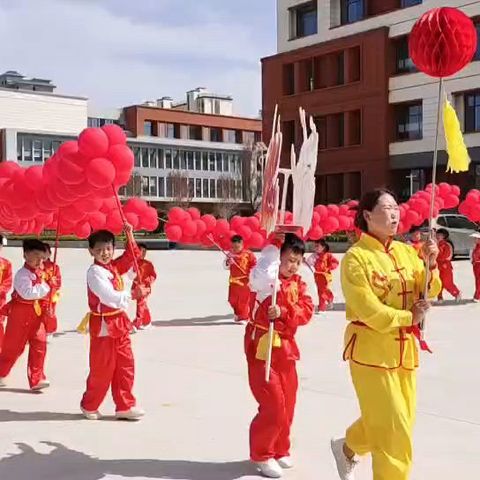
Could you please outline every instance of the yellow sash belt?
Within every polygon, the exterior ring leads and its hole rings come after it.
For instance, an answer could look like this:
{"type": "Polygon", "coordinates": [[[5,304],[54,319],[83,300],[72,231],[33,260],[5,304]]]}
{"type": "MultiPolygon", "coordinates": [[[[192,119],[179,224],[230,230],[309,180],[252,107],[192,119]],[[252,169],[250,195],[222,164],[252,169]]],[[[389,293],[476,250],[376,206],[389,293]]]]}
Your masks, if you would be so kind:
{"type": "Polygon", "coordinates": [[[91,316],[106,317],[111,317],[117,315],[123,311],[124,310],[114,310],[116,311],[102,313],[94,312],[89,312],[85,315],[80,323],[76,328],[77,332],[82,334],[86,334],[88,333],[88,329],[89,323],[91,316]]]}

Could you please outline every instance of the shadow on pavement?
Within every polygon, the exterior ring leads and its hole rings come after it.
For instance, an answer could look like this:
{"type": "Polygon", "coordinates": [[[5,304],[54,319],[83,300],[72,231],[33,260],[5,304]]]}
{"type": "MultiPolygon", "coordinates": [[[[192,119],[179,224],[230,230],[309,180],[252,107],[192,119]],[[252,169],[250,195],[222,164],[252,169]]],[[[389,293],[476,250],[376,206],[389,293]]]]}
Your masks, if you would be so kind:
{"type": "Polygon", "coordinates": [[[450,306],[457,306],[461,305],[472,304],[474,303],[472,299],[462,299],[459,301],[452,299],[454,300],[450,300],[436,301],[432,302],[433,306],[437,307],[450,306]]]}
{"type": "Polygon", "coordinates": [[[7,422],[20,422],[43,421],[63,421],[86,420],[82,414],[74,414],[54,412],[21,412],[6,410],[0,410],[0,423],[7,422]]]}
{"type": "Polygon", "coordinates": [[[165,321],[153,321],[152,325],[156,327],[181,327],[186,326],[190,327],[195,326],[218,326],[233,325],[237,325],[237,323],[233,321],[232,317],[228,315],[213,315],[213,316],[190,318],[180,319],[176,319],[165,321]]]}
{"type": "MultiPolygon", "coordinates": [[[[345,303],[334,303],[333,308],[332,307],[330,311],[338,311],[342,312],[346,310],[346,308],[345,303]]],[[[327,312],[328,314],[328,311],[327,312]]]]}
{"type": "Polygon", "coordinates": [[[32,447],[24,443],[16,443],[21,453],[8,456],[0,461],[0,478],[7,480],[30,480],[34,478],[38,480],[101,480],[108,474],[128,478],[143,477],[143,478],[163,480],[237,480],[256,473],[254,467],[248,462],[242,461],[219,463],[176,460],[136,459],[112,460],[101,460],[78,451],[72,450],[59,443],[53,442],[41,442],[54,448],[49,454],[37,453],[32,447]]]}

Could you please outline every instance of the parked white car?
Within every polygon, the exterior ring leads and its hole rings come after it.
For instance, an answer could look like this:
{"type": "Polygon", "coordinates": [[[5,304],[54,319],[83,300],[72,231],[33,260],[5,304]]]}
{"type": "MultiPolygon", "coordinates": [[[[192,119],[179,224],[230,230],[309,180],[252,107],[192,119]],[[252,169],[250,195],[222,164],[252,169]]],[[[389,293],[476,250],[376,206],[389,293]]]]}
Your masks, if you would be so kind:
{"type": "Polygon", "coordinates": [[[454,250],[454,256],[466,256],[470,255],[470,252],[474,247],[477,238],[472,237],[471,235],[479,231],[478,225],[472,222],[465,216],[458,214],[440,214],[436,220],[436,224],[437,228],[445,228],[449,233],[449,239],[453,246],[454,250]]]}

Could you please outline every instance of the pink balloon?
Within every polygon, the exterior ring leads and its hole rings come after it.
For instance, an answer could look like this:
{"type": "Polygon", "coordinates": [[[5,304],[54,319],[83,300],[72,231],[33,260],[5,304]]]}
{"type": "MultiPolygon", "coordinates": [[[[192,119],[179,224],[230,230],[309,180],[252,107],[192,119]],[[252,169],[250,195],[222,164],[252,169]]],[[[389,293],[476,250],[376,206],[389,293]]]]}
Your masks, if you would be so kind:
{"type": "Polygon", "coordinates": [[[329,213],[327,207],[323,205],[317,205],[314,209],[319,215],[321,220],[323,220],[327,218],[329,213]]]}
{"type": "Polygon", "coordinates": [[[109,139],[104,131],[99,128],[88,128],[83,130],[79,136],[78,141],[79,152],[84,156],[91,159],[96,158],[103,157],[107,154],[109,147],[109,139]]]}
{"type": "Polygon", "coordinates": [[[109,125],[106,125],[100,128],[106,135],[108,139],[110,146],[121,145],[125,145],[127,141],[126,135],[124,131],[120,126],[113,124],[109,125]]]}
{"type": "Polygon", "coordinates": [[[327,218],[324,222],[324,227],[325,233],[333,233],[339,230],[339,221],[337,217],[332,216],[327,218]]]}
{"type": "Polygon", "coordinates": [[[180,226],[172,224],[167,224],[165,228],[165,233],[168,239],[169,240],[173,242],[178,242],[182,237],[182,230],[180,226]]]}
{"type": "Polygon", "coordinates": [[[104,158],[99,157],[91,160],[88,164],[86,168],[86,176],[88,181],[93,187],[98,188],[104,188],[112,184],[115,178],[116,173],[114,167],[111,162],[104,158]]]}
{"type": "Polygon", "coordinates": [[[330,215],[337,216],[339,215],[339,210],[340,210],[338,206],[333,204],[329,204],[327,207],[327,209],[330,215]]]}

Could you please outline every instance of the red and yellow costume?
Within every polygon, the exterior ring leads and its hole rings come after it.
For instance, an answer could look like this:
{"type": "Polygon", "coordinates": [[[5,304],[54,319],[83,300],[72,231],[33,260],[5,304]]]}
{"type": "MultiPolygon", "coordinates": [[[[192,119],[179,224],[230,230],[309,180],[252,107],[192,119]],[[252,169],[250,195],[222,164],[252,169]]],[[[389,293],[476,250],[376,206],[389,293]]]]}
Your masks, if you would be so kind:
{"type": "Polygon", "coordinates": [[[453,255],[453,249],[450,243],[445,240],[440,240],[438,243],[439,253],[437,261],[442,285],[442,289],[438,296],[439,301],[443,299],[443,290],[445,290],[451,294],[455,298],[459,297],[460,291],[454,282],[452,261],[453,255]]]}
{"type": "Polygon", "coordinates": [[[259,462],[273,458],[278,459],[290,455],[290,429],[293,421],[298,383],[296,368],[296,361],[301,357],[294,337],[298,326],[305,325],[310,321],[314,310],[312,299],[307,293],[307,287],[298,274],[288,278],[280,278],[277,302],[282,314],[275,321],[275,334],[272,353],[271,374],[269,384],[265,380],[265,369],[268,346],[268,331],[269,327],[268,310],[272,303],[272,287],[274,280],[273,274],[278,274],[278,264],[275,268],[263,269],[260,259],[259,266],[252,273],[252,312],[250,321],[246,328],[244,344],[247,361],[250,388],[259,406],[258,412],[250,425],[250,456],[252,461],[259,462]]]}
{"type": "MultiPolygon", "coordinates": [[[[138,265],[140,272],[141,281],[142,285],[149,289],[147,296],[151,294],[151,287],[157,277],[154,266],[150,261],[143,259],[138,259],[138,265]]],[[[136,316],[134,324],[137,328],[151,324],[151,314],[147,302],[147,297],[143,297],[137,300],[136,316]]],[[[132,292],[139,286],[139,282],[136,276],[132,284],[132,292]]]]}
{"type": "Polygon", "coordinates": [[[46,279],[51,288],[49,303],[49,308],[45,313],[44,319],[45,323],[46,333],[51,334],[57,332],[58,324],[56,313],[56,309],[60,295],[60,291],[62,280],[59,266],[49,259],[44,261],[44,270],[46,279]]]}
{"type": "Polygon", "coordinates": [[[339,262],[330,252],[325,251],[321,253],[315,253],[310,256],[307,261],[313,271],[319,299],[319,311],[325,311],[329,305],[333,302],[334,298],[333,293],[330,288],[332,281],[332,271],[338,268],[339,262]]]}
{"type": "Polygon", "coordinates": [[[12,265],[7,259],[0,257],[0,351],[2,346],[4,334],[4,323],[6,315],[3,314],[1,310],[7,302],[7,296],[11,289],[13,281],[12,276],[12,265]]]}
{"type": "MultiPolygon", "coordinates": [[[[97,412],[110,387],[117,412],[129,411],[136,404],[136,400],[132,392],[134,380],[134,359],[131,345],[130,334],[132,330],[132,324],[126,312],[131,297],[130,293],[124,287],[122,276],[132,267],[133,261],[131,249],[127,248],[125,254],[106,265],[95,262],[89,269],[87,273],[87,280],[88,300],[90,311],[82,323],[88,320],[90,335],[90,352],[89,357],[90,369],[86,389],[81,402],[81,407],[85,410],[91,412],[97,412]]],[[[139,253],[135,245],[135,256],[139,253]]]]}
{"type": "MultiPolygon", "coordinates": [[[[346,317],[349,322],[345,334],[344,360],[349,360],[352,379],[360,406],[361,417],[346,430],[346,445],[358,455],[373,454],[373,480],[408,480],[412,461],[412,434],[416,404],[416,369],[418,365],[418,354],[416,338],[419,333],[418,328],[412,326],[413,317],[411,310],[415,302],[422,296],[425,279],[425,267],[415,250],[404,243],[393,241],[385,245],[371,236],[363,234],[359,241],[345,254],[341,266],[342,287],[346,302],[346,317]]],[[[437,270],[432,270],[428,296],[433,297],[440,291],[441,285],[437,270]]]]}
{"type": "Polygon", "coordinates": [[[16,273],[13,285],[14,289],[11,300],[5,307],[8,316],[3,345],[0,354],[0,377],[3,378],[7,376],[16,362],[23,352],[27,343],[29,344],[29,349],[27,375],[30,387],[33,388],[46,378],[44,372],[44,365],[47,347],[45,326],[43,317],[46,310],[50,289],[42,269],[33,269],[26,264],[16,273]]]}
{"type": "Polygon", "coordinates": [[[238,254],[231,253],[229,258],[226,262],[227,268],[230,268],[229,289],[228,300],[234,312],[234,314],[238,320],[248,320],[250,312],[250,296],[249,277],[251,270],[256,266],[256,256],[249,250],[244,249],[238,254]]]}
{"type": "Polygon", "coordinates": [[[472,260],[473,268],[475,279],[475,289],[474,300],[480,300],[480,243],[477,243],[474,248],[472,252],[472,260]]]}

